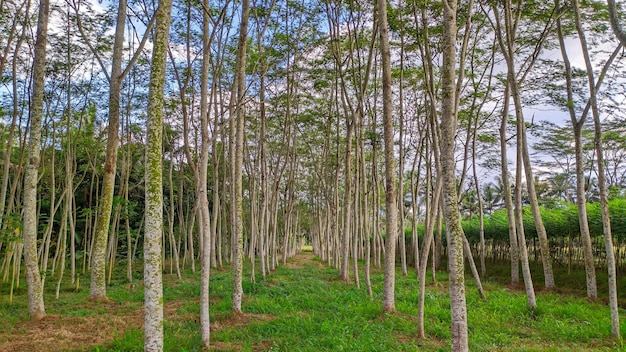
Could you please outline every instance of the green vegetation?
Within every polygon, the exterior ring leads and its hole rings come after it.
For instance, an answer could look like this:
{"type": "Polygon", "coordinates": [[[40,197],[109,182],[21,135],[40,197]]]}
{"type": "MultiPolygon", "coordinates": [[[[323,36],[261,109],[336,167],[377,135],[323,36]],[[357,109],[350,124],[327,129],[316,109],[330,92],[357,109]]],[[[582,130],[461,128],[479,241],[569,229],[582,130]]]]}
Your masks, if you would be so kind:
{"type": "MultiPolygon", "coordinates": [[[[232,271],[228,268],[212,271],[211,282],[212,351],[448,351],[450,347],[450,312],[446,273],[437,273],[438,286],[429,283],[426,298],[426,340],[416,339],[416,324],[418,291],[415,276],[397,275],[397,314],[383,316],[381,309],[383,275],[381,269],[374,269],[372,275],[374,299],[369,298],[365,289],[338,281],[336,269],[327,267],[310,253],[303,253],[289,260],[287,265],[279,268],[265,281],[258,279],[255,284],[244,278],[244,315],[238,316],[232,312],[232,271]]],[[[584,273],[575,272],[559,287],[570,287],[567,292],[538,293],[538,311],[532,313],[527,307],[523,290],[503,286],[497,283],[508,275],[505,265],[490,267],[491,276],[484,284],[488,292],[488,301],[481,300],[469,276],[467,299],[471,351],[544,351],[617,350],[616,346],[610,338],[610,317],[608,307],[602,302],[590,302],[584,298],[584,273]]],[[[120,351],[143,351],[142,312],[143,286],[125,284],[125,274],[121,268],[116,271],[108,293],[113,302],[103,305],[87,303],[88,289],[65,286],[59,299],[54,299],[54,287],[49,282],[46,286],[47,309],[50,315],[41,322],[28,322],[24,285],[15,291],[14,303],[9,305],[6,293],[9,285],[3,285],[0,306],[0,348],[17,346],[17,350],[39,350],[32,347],[34,332],[54,337],[55,350],[120,351]]],[[[202,346],[199,323],[199,276],[188,273],[179,281],[175,275],[165,275],[165,351],[200,351],[202,346]]],[[[626,324],[622,323],[622,333],[626,332],[626,324]]],[[[247,266],[243,277],[250,272],[247,266]]]]}
{"type": "MultiPolygon", "coordinates": [[[[559,202],[549,207],[541,207],[541,213],[549,238],[555,241],[572,236],[579,237],[579,220],[576,204],[563,202],[559,202]]],[[[508,245],[508,223],[505,208],[494,211],[491,215],[485,215],[485,238],[508,245]]],[[[609,201],[609,209],[611,217],[611,227],[616,243],[626,242],[626,198],[617,198],[609,201]]],[[[591,237],[603,237],[600,204],[596,202],[587,204],[587,211],[591,237]]],[[[479,220],[476,215],[469,220],[464,221],[463,227],[469,241],[477,242],[479,238],[479,220]]],[[[534,222],[530,208],[525,207],[523,211],[526,238],[530,240],[537,236],[534,222]]]]}

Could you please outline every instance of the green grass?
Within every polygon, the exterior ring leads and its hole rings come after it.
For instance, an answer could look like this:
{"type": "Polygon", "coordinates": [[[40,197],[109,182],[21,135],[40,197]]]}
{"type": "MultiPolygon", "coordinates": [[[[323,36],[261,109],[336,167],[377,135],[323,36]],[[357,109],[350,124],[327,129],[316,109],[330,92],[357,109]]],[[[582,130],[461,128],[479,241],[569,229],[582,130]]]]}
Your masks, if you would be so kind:
{"type": "MultiPolygon", "coordinates": [[[[383,276],[380,269],[374,269],[372,275],[374,298],[369,298],[362,278],[360,290],[353,284],[337,281],[337,270],[323,266],[319,259],[298,260],[298,267],[280,267],[263,281],[259,274],[255,283],[249,282],[249,270],[244,277],[244,316],[234,316],[231,310],[232,273],[229,268],[212,271],[211,288],[212,350],[224,351],[450,351],[450,310],[445,273],[437,273],[438,286],[428,285],[425,308],[425,328],[428,339],[417,339],[417,318],[418,286],[414,274],[404,277],[397,272],[396,314],[381,314],[383,276]]],[[[483,283],[489,295],[487,300],[481,300],[470,276],[467,281],[467,298],[470,351],[541,351],[620,350],[610,337],[610,316],[606,304],[590,301],[575,294],[539,293],[537,297],[538,309],[534,313],[527,308],[525,294],[497,283],[496,278],[483,283]]],[[[182,281],[173,275],[165,274],[165,351],[201,351],[199,320],[199,274],[186,273],[182,281]]],[[[125,274],[120,269],[107,294],[122,307],[101,306],[87,302],[88,286],[76,291],[68,286],[63,291],[59,300],[55,300],[52,281],[48,282],[46,301],[48,314],[92,318],[116,312],[135,310],[139,319],[143,296],[141,282],[132,287],[125,283],[125,274]]],[[[27,313],[25,287],[18,289],[12,305],[6,303],[5,286],[1,286],[2,298],[0,302],[0,336],[22,334],[27,313]]],[[[138,325],[116,333],[108,340],[95,346],[81,346],[82,351],[142,351],[143,333],[138,325]]],[[[622,323],[622,335],[626,334],[626,324],[622,323]]],[[[621,310],[622,321],[626,318],[621,310]]]]}

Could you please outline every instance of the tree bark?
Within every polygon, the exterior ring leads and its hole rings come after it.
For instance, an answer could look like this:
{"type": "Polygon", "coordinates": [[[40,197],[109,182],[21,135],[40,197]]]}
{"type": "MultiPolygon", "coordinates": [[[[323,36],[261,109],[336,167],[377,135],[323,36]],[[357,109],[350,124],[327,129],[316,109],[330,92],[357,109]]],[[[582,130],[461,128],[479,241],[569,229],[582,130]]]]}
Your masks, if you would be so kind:
{"type": "MultiPolygon", "coordinates": [[[[502,191],[507,215],[509,236],[511,269],[511,283],[516,286],[519,282],[520,262],[520,245],[518,241],[518,236],[516,232],[516,220],[514,212],[513,200],[511,194],[511,189],[509,177],[507,151],[507,133],[506,135],[508,117],[509,99],[505,99],[504,106],[502,110],[501,124],[499,129],[500,139],[500,151],[501,171],[502,191]]],[[[505,96],[508,97],[510,90],[508,86],[505,89],[505,96]]]]}
{"type": "Polygon", "coordinates": [[[239,41],[238,45],[236,73],[237,77],[237,101],[235,119],[236,117],[236,128],[235,153],[234,173],[235,197],[232,211],[235,212],[233,219],[235,222],[234,226],[233,256],[234,286],[233,287],[233,310],[237,313],[242,313],[241,307],[243,295],[242,280],[243,258],[243,188],[242,179],[244,138],[245,94],[246,47],[249,12],[249,0],[242,0],[242,16],[240,26],[239,41]]]}
{"type": "Polygon", "coordinates": [[[91,270],[90,301],[107,301],[106,288],[106,252],[115,184],[115,180],[119,135],[120,96],[122,79],[122,66],[124,35],[126,16],[127,0],[119,0],[117,20],[113,50],[113,54],[109,93],[109,123],[107,137],[107,144],[99,215],[97,219],[93,242],[91,270]]]}
{"type": "Polygon", "coordinates": [[[456,67],[456,44],[457,26],[456,22],[457,0],[443,0],[443,21],[444,25],[443,44],[442,90],[441,153],[441,176],[443,180],[443,211],[446,222],[448,250],[448,262],[450,289],[452,351],[468,351],[468,338],[464,275],[463,242],[464,237],[458,205],[455,171],[456,167],[454,155],[455,137],[457,124],[455,71],[456,67]]]}
{"type": "MultiPolygon", "coordinates": [[[[584,173],[583,146],[582,134],[584,125],[586,118],[586,112],[579,120],[574,109],[574,103],[572,77],[572,70],[564,40],[560,17],[557,21],[557,27],[561,52],[564,64],[565,72],[567,96],[567,107],[572,125],[575,145],[576,177],[576,202],[578,211],[580,234],[583,246],[587,291],[587,296],[593,299],[597,298],[597,289],[594,259],[587,214],[586,197],[586,181],[584,173]]],[[[578,16],[575,16],[575,22],[581,44],[585,42],[584,37],[578,16]]],[[[555,0],[555,6],[559,8],[559,1],[555,0]]]]}
{"type": "Polygon", "coordinates": [[[383,312],[395,312],[395,261],[396,243],[398,227],[397,215],[398,211],[397,207],[396,174],[394,150],[393,110],[391,84],[391,58],[389,40],[387,13],[387,2],[384,0],[378,0],[377,7],[379,22],[379,35],[380,39],[379,46],[381,52],[382,62],[383,115],[384,143],[385,175],[386,203],[386,226],[384,278],[383,297],[383,312]]]}
{"type": "Polygon", "coordinates": [[[146,155],[145,185],[146,189],[144,255],[144,284],[145,306],[144,333],[145,351],[163,351],[163,295],[162,272],[163,199],[162,174],[162,140],[165,76],[172,4],[172,0],[160,0],[155,14],[156,21],[153,39],[153,49],[148,101],[146,155]]]}
{"type": "MultiPolygon", "coordinates": [[[[520,254],[520,260],[527,298],[527,304],[533,311],[536,310],[536,301],[533,283],[529,266],[529,261],[523,221],[522,188],[522,174],[519,170],[523,167],[522,154],[521,148],[523,148],[520,142],[517,146],[517,155],[516,163],[517,169],[515,181],[515,206],[514,210],[516,231],[520,254]]],[[[521,136],[523,126],[518,123],[517,126],[517,134],[521,136]]],[[[504,106],[508,108],[508,101],[504,106]]],[[[504,113],[508,115],[507,110],[504,113]]],[[[514,83],[510,82],[509,85],[514,83]]]]}
{"type": "MultiPolygon", "coordinates": [[[[605,166],[602,142],[602,133],[600,117],[600,113],[597,105],[597,101],[594,75],[589,53],[586,45],[582,45],[584,59],[586,65],[592,113],[594,121],[594,144],[597,160],[598,185],[600,192],[600,201],[607,265],[609,293],[609,304],[611,312],[612,334],[613,338],[621,344],[619,316],[619,309],[617,297],[616,268],[615,256],[612,236],[608,202],[608,192],[605,173],[605,166]]],[[[615,5],[612,0],[609,0],[609,9],[611,12],[611,22],[614,30],[618,27],[615,18],[615,5]]],[[[620,30],[619,38],[623,47],[625,41],[623,32],[620,30]]],[[[577,0],[574,1],[575,11],[579,8],[577,0]]],[[[580,14],[576,11],[577,19],[580,14]]]]}
{"type": "Polygon", "coordinates": [[[24,225],[24,232],[23,236],[26,277],[28,288],[29,315],[31,320],[40,320],[46,316],[43,293],[43,284],[37,261],[37,237],[38,231],[37,208],[37,192],[38,170],[40,164],[41,128],[43,110],[46,52],[49,12],[50,5],[49,0],[41,0],[40,2],[33,70],[33,90],[30,111],[30,136],[28,144],[28,158],[26,166],[24,182],[24,207],[23,211],[24,225]]]}
{"type": "MultiPolygon", "coordinates": [[[[209,69],[211,56],[210,53],[209,12],[208,14],[209,0],[203,0],[203,50],[201,74],[201,100],[200,104],[201,126],[201,155],[199,171],[198,194],[200,202],[200,210],[201,228],[200,235],[203,236],[203,244],[201,261],[200,302],[200,314],[201,336],[204,345],[208,350],[210,343],[209,287],[210,272],[212,249],[212,237],[208,197],[207,180],[209,152],[208,119],[209,115],[208,96],[208,91],[209,69]]],[[[215,185],[219,180],[214,180],[215,185]]]]}
{"type": "Polygon", "coordinates": [[[615,0],[607,0],[610,21],[611,27],[617,38],[623,47],[626,47],[626,34],[623,29],[619,22],[619,15],[616,8],[615,0]]]}

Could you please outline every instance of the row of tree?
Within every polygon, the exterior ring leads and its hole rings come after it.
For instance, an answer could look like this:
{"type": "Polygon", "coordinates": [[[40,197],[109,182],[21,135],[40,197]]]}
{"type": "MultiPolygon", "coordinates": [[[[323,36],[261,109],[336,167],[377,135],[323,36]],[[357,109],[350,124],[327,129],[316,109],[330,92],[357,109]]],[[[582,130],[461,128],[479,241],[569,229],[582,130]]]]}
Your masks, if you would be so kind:
{"type": "Polygon", "coordinates": [[[162,271],[165,264],[178,275],[201,264],[201,327],[204,344],[209,345],[209,268],[231,263],[234,270],[233,311],[242,312],[243,260],[252,262],[251,280],[263,278],[309,241],[319,257],[338,268],[340,279],[361,285],[360,271],[370,295],[369,265],[386,266],[382,310],[395,312],[394,277],[396,264],[406,276],[411,257],[420,281],[419,332],[424,337],[424,301],[428,258],[438,267],[445,246],[450,277],[453,349],[468,350],[463,266],[466,260],[479,284],[479,274],[471,254],[476,244],[483,274],[491,221],[501,218],[511,266],[511,281],[519,284],[521,272],[531,309],[536,307],[527,241],[536,236],[547,289],[555,287],[549,236],[556,236],[541,205],[554,205],[546,195],[577,203],[579,241],[573,242],[585,262],[589,297],[596,298],[595,265],[602,251],[608,268],[614,338],[619,339],[615,264],[609,208],[609,195],[623,195],[625,185],[624,120],[621,110],[623,61],[617,10],[601,2],[519,1],[342,1],[274,0],[162,1],[124,0],[104,6],[83,0],[0,2],[0,41],[4,48],[0,55],[3,170],[0,192],[0,247],[4,280],[18,285],[23,253],[32,319],[44,317],[43,286],[54,279],[58,293],[64,279],[78,286],[80,276],[89,275],[91,300],[107,301],[106,286],[115,267],[125,264],[129,281],[136,279],[135,261],[142,260],[146,293],[146,350],[162,350],[162,271]],[[538,105],[564,111],[571,124],[526,123],[527,108],[538,105]],[[476,215],[478,231],[462,230],[462,215],[476,215]],[[592,241],[597,219],[601,219],[603,241],[592,241]],[[598,215],[587,208],[587,199],[598,203],[598,215]],[[534,155],[529,145],[527,130],[535,134],[534,155]],[[410,238],[401,235],[407,225],[412,229],[410,238]],[[530,208],[532,227],[523,212],[530,208]],[[546,172],[539,183],[536,171],[546,172]]]}

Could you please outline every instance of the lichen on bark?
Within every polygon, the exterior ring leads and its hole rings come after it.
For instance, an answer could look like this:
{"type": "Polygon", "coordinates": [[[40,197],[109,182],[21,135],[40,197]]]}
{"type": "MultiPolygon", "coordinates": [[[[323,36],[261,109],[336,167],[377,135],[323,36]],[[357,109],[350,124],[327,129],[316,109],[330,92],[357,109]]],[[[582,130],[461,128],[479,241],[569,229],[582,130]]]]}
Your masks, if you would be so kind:
{"type": "Polygon", "coordinates": [[[163,351],[163,305],[162,260],[163,206],[162,171],[162,143],[164,86],[172,0],[161,0],[155,14],[156,22],[153,40],[153,51],[150,82],[147,121],[146,165],[145,176],[145,206],[144,272],[145,313],[144,322],[144,351],[163,351]]]}

